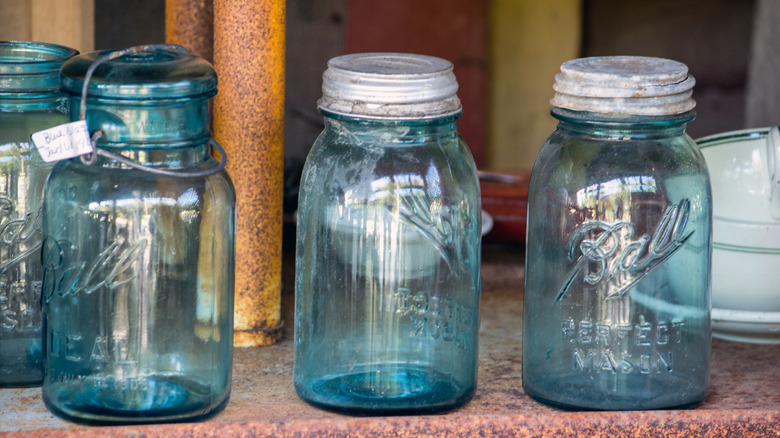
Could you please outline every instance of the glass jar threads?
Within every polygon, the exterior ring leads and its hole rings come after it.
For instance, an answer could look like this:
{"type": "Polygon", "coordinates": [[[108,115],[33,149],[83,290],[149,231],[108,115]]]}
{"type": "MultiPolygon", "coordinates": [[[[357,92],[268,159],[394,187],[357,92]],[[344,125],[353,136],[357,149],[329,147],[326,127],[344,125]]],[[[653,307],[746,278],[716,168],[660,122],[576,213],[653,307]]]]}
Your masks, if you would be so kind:
{"type": "Polygon", "coordinates": [[[97,147],[116,156],[94,155],[95,163],[78,158],[57,162],[47,185],[44,211],[43,298],[46,355],[43,397],[51,411],[70,419],[95,422],[158,422],[200,418],[220,410],[227,402],[231,387],[235,225],[235,195],[228,175],[210,154],[208,99],[216,94],[217,77],[208,62],[168,46],[153,46],[116,57],[110,52],[83,54],[66,63],[62,71],[62,87],[70,95],[72,118],[77,119],[87,70],[96,63],[92,79],[87,81],[86,117],[90,132],[101,132],[97,147]]]}
{"type": "Polygon", "coordinates": [[[41,220],[44,186],[53,164],[45,163],[30,141],[30,134],[68,121],[67,102],[59,87],[59,71],[64,62],[77,53],[74,49],[51,44],[17,41],[0,41],[0,386],[40,385],[42,381],[42,348],[41,283],[43,276],[40,260],[40,251],[42,239],[41,220]]]}
{"type": "Polygon", "coordinates": [[[318,104],[326,125],[307,158],[300,189],[297,236],[294,381],[296,390],[304,400],[323,407],[365,413],[428,411],[457,407],[472,398],[476,383],[480,291],[480,196],[475,164],[454,123],[462,112],[451,63],[434,57],[407,54],[370,53],[341,56],[330,60],[323,81],[323,96],[318,104]]]}
{"type": "Polygon", "coordinates": [[[664,59],[640,57],[603,57],[578,59],[564,63],[556,78],[552,114],[559,122],[557,129],[547,140],[537,158],[530,180],[523,334],[523,387],[528,394],[541,401],[567,407],[594,409],[654,409],[690,405],[704,398],[709,385],[710,337],[711,192],[707,169],[698,147],[685,133],[686,124],[694,119],[692,92],[694,80],[683,63],[664,59]]]}

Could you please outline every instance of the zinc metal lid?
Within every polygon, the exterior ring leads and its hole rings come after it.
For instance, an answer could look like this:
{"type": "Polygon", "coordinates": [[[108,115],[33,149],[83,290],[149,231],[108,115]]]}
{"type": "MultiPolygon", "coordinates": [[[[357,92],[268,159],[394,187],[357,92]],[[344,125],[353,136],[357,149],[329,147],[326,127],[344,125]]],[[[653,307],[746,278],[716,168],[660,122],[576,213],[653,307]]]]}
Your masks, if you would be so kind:
{"type": "Polygon", "coordinates": [[[585,111],[601,113],[619,113],[635,115],[670,115],[683,113],[692,110],[696,105],[691,93],[696,80],[689,73],[686,65],[677,61],[662,58],[629,56],[612,56],[583,58],[568,61],[562,64],[560,73],[556,75],[554,87],[556,93],[550,103],[555,107],[578,111],[585,111]]]}
{"type": "Polygon", "coordinates": [[[461,104],[457,96],[458,84],[453,72],[453,64],[441,58],[423,55],[396,53],[359,53],[332,58],[328,63],[328,69],[323,73],[322,97],[318,102],[318,107],[324,111],[343,115],[382,119],[417,119],[434,118],[459,114],[462,110],[461,104]]]}

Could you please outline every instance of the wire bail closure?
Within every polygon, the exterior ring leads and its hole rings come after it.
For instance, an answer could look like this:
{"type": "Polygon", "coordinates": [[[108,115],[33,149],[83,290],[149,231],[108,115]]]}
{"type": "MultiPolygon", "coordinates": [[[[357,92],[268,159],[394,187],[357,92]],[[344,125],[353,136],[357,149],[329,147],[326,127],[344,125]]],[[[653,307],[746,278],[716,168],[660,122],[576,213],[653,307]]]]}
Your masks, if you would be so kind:
{"type": "MultiPolygon", "coordinates": [[[[220,155],[220,162],[216,167],[196,172],[176,171],[155,168],[142,165],[121,155],[112,153],[97,147],[98,140],[104,136],[102,130],[97,130],[91,134],[91,141],[94,152],[79,156],[82,163],[89,166],[97,164],[97,157],[102,156],[119,162],[132,168],[158,175],[184,178],[203,177],[218,173],[226,167],[227,161],[227,155],[223,147],[211,137],[208,143],[215,148],[220,155]]],[[[183,46],[166,44],[138,45],[125,49],[113,51],[96,58],[90,66],[85,74],[81,97],[79,119],[86,121],[86,106],[89,83],[97,67],[104,62],[129,54],[141,52],[147,50],[172,50],[187,54],[188,52],[183,46]]]]}

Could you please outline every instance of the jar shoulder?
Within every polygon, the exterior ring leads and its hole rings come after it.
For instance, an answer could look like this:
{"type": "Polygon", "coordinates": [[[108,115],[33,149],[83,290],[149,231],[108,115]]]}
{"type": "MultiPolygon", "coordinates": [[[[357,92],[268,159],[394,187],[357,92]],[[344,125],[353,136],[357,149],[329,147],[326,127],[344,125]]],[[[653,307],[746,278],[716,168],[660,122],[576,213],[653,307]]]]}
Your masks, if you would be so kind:
{"type": "Polygon", "coordinates": [[[322,132],[313,145],[307,158],[303,173],[304,181],[313,179],[319,182],[339,180],[339,174],[344,174],[347,180],[358,181],[395,175],[408,174],[424,175],[433,172],[445,178],[449,176],[465,184],[476,183],[476,166],[468,148],[458,134],[413,141],[407,143],[384,139],[377,137],[376,141],[370,142],[335,133],[330,128],[322,132]]]}
{"type": "Polygon", "coordinates": [[[234,205],[236,198],[234,187],[231,178],[225,170],[200,178],[185,178],[155,175],[141,170],[121,168],[110,168],[84,165],[77,159],[59,161],[51,172],[46,187],[46,197],[53,203],[78,201],[88,203],[98,200],[126,199],[131,198],[153,203],[157,202],[180,204],[188,199],[193,202],[207,198],[212,202],[216,202],[226,205],[234,205]]]}
{"type": "Polygon", "coordinates": [[[570,135],[557,130],[546,141],[540,151],[535,162],[530,185],[546,184],[563,174],[567,175],[567,180],[571,182],[574,175],[586,176],[588,180],[621,178],[633,175],[651,176],[657,178],[663,178],[680,175],[700,175],[709,180],[706,163],[697,145],[689,136],[685,135],[655,139],[650,138],[632,139],[596,139],[570,135]]]}

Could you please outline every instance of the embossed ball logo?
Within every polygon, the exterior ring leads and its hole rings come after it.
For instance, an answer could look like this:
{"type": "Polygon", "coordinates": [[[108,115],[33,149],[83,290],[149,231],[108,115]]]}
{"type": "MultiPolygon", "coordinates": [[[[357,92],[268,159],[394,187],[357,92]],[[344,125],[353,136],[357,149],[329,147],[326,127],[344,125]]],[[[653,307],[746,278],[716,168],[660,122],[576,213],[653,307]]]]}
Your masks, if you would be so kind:
{"type": "Polygon", "coordinates": [[[605,221],[596,220],[583,222],[574,232],[568,243],[568,259],[577,262],[567,275],[566,280],[556,297],[555,302],[561,301],[581,274],[584,282],[590,285],[606,283],[609,289],[606,295],[607,299],[623,297],[633,287],[649,274],[659,267],[678,251],[696,230],[685,233],[690,211],[690,200],[684,199],[678,204],[667,207],[652,236],[644,235],[634,240],[635,230],[631,223],[624,221],[609,223],[605,221]]]}

